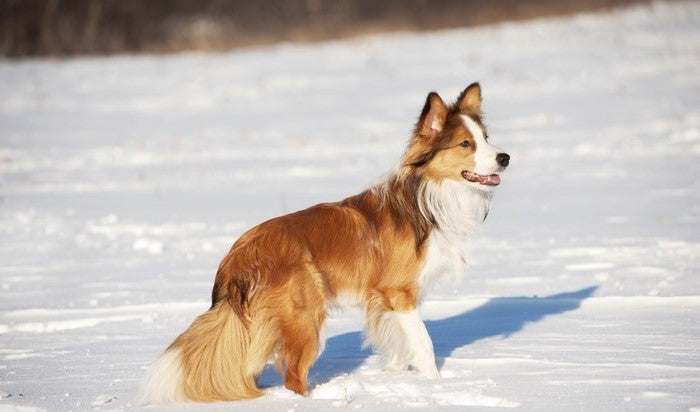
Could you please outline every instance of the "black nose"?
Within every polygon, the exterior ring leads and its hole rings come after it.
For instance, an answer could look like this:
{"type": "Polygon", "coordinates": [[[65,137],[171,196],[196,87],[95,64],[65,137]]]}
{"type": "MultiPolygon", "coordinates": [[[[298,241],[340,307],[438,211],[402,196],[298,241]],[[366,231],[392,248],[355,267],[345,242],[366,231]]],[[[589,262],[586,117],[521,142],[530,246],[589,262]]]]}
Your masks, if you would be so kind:
{"type": "Polygon", "coordinates": [[[503,167],[507,167],[509,164],[510,156],[506,153],[500,153],[496,156],[496,160],[499,165],[503,167]]]}

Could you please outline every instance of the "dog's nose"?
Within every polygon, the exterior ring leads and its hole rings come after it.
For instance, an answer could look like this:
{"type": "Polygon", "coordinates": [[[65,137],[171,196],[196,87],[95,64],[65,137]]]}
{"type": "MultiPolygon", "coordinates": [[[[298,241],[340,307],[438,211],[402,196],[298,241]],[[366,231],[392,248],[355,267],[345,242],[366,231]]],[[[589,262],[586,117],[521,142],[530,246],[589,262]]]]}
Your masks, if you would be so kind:
{"type": "Polygon", "coordinates": [[[507,167],[509,164],[510,156],[506,153],[500,153],[496,156],[496,160],[499,165],[503,167],[507,167]]]}

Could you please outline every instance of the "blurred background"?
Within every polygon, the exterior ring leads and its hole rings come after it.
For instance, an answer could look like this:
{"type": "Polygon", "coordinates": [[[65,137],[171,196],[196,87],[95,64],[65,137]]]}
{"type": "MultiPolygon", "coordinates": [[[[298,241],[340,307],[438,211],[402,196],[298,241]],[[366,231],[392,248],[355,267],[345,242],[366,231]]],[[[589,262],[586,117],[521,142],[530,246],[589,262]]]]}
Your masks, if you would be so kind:
{"type": "Polygon", "coordinates": [[[79,54],[166,52],[189,50],[221,50],[286,41],[301,42],[321,40],[388,31],[421,30],[462,27],[505,21],[562,15],[576,12],[608,9],[634,3],[650,3],[638,0],[587,0],[579,1],[537,0],[533,1],[505,0],[486,1],[470,0],[270,0],[254,1],[232,0],[0,0],[0,55],[12,57],[35,56],[63,56],[79,54]]]}

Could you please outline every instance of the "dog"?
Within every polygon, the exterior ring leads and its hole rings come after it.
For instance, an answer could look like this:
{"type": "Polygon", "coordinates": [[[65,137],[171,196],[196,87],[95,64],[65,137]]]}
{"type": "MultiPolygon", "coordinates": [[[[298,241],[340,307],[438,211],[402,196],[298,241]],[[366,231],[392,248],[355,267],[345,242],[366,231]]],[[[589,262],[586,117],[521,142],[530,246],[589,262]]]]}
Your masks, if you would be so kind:
{"type": "Polygon", "coordinates": [[[219,265],[212,292],[212,304],[209,310],[199,316],[159,357],[151,367],[142,395],[144,402],[156,404],[191,401],[204,402],[249,399],[263,395],[255,383],[268,361],[273,360],[284,379],[285,387],[305,397],[309,369],[322,349],[320,332],[329,307],[338,302],[360,305],[366,312],[366,342],[386,359],[386,370],[403,370],[410,367],[423,377],[438,378],[432,342],[417,311],[422,292],[431,279],[467,263],[458,245],[459,239],[468,234],[486,217],[494,189],[501,181],[499,174],[509,165],[510,156],[489,143],[481,112],[481,86],[474,82],[461,92],[456,102],[447,106],[436,92],[430,92],[399,165],[379,184],[361,193],[336,203],[321,204],[267,221],[249,230],[238,239],[219,265]]]}

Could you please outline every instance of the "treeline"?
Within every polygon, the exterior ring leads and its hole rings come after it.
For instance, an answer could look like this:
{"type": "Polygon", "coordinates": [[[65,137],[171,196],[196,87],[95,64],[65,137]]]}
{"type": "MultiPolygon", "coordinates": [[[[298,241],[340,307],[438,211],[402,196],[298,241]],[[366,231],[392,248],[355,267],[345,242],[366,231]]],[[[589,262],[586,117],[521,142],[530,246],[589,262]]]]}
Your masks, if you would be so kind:
{"type": "Polygon", "coordinates": [[[286,41],[313,41],[385,31],[404,30],[426,30],[467,26],[609,8],[643,0],[493,0],[489,1],[467,0],[244,0],[0,0],[0,55],[11,57],[36,56],[66,56],[78,54],[107,54],[129,52],[168,52],[186,50],[225,50],[238,47],[286,41]]]}

